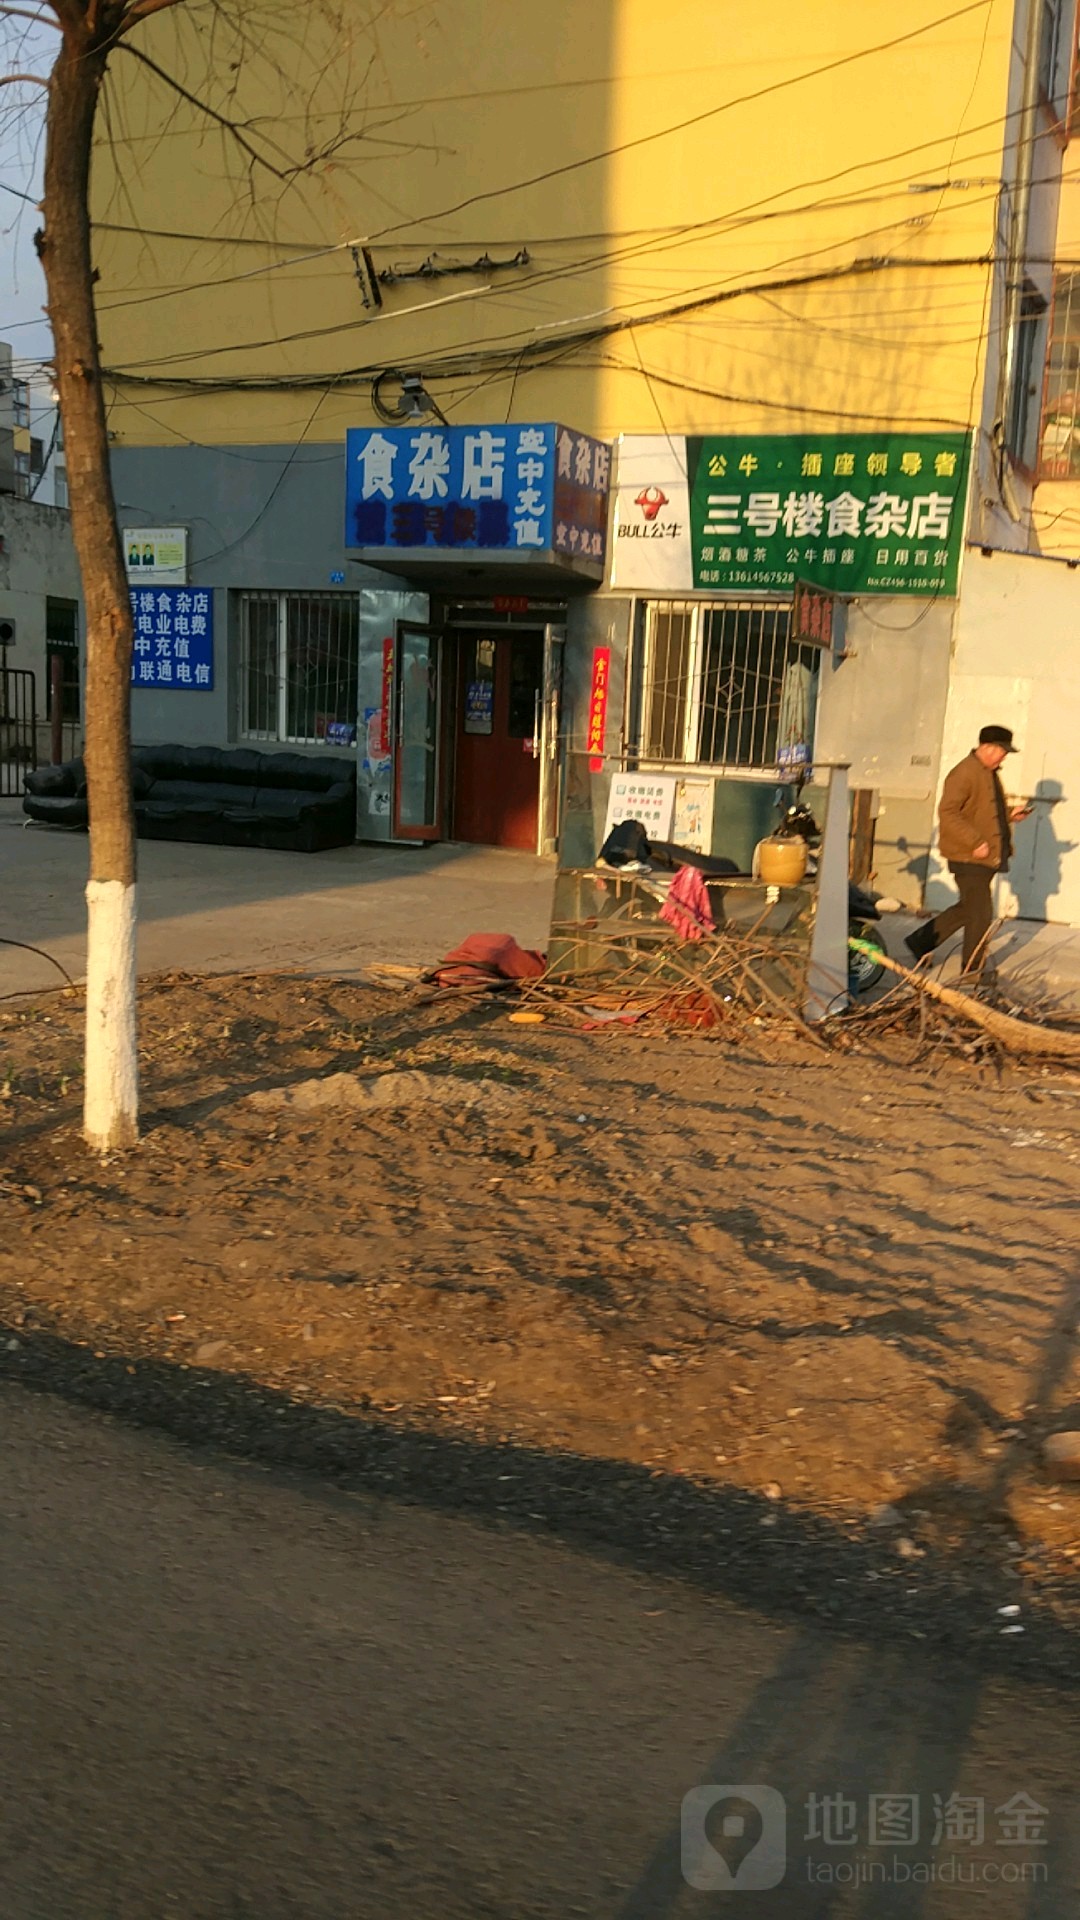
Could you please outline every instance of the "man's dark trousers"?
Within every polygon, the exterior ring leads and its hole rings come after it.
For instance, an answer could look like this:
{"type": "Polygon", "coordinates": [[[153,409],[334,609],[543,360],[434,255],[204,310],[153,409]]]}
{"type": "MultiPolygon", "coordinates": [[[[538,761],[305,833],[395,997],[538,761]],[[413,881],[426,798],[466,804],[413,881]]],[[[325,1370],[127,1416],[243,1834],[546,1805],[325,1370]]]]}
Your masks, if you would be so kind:
{"type": "Polygon", "coordinates": [[[993,921],[991,888],[995,873],[993,868],[982,863],[950,863],[950,870],[955,880],[960,897],[956,905],[947,909],[921,930],[917,940],[924,953],[931,952],[962,926],[964,930],[962,961],[963,969],[978,972],[986,958],[986,938],[993,921]]]}

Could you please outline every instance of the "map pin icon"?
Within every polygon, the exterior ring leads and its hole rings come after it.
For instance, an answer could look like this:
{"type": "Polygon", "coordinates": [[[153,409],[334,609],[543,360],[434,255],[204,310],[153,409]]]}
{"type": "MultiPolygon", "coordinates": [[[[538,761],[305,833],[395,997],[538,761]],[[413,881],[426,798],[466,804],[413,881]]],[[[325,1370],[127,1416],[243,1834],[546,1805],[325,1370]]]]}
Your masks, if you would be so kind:
{"type": "Polygon", "coordinates": [[[709,1844],[725,1865],[732,1886],[738,1886],[740,1872],[744,1863],[757,1847],[762,1837],[764,1824],[761,1809],[752,1801],[737,1795],[729,1795],[718,1801],[711,1810],[707,1823],[707,1835],[709,1844]]]}

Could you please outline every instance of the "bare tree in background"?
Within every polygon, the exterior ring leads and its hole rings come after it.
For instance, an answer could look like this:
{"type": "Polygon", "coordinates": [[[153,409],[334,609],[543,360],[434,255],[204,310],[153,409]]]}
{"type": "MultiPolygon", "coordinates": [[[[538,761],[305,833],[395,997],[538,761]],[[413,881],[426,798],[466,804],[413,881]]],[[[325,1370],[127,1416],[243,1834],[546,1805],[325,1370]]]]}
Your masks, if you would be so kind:
{"type": "MultiPolygon", "coordinates": [[[[44,225],[36,240],[46,279],[66,454],[72,527],[86,606],[85,752],[90,823],[84,1131],[88,1144],[101,1154],[131,1145],[138,1137],[136,986],[136,839],[130,775],[130,680],[133,636],[128,585],[113,494],[95,307],[89,199],[95,120],[109,63],[118,51],[132,53],[177,95],[230,135],[251,167],[261,167],[285,183],[323,158],[308,145],[297,165],[270,139],[270,158],[245,131],[127,40],[150,16],[183,7],[204,37],[207,75],[215,69],[214,29],[230,18],[242,43],[255,30],[251,0],[186,0],[2,0],[0,18],[22,39],[47,25],[60,40],[49,75],[10,71],[1,77],[6,85],[44,87],[46,100],[44,225]]],[[[309,1],[299,10],[285,8],[288,37],[298,43],[317,10],[309,1]]],[[[340,19],[326,0],[325,18],[338,31],[340,19]]]]}

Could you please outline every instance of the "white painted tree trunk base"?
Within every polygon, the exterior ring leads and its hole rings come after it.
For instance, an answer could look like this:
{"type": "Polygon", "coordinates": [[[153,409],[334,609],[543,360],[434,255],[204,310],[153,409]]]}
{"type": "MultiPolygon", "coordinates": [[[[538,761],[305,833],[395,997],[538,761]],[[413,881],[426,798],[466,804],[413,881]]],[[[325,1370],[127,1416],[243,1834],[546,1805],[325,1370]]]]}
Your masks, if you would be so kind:
{"type": "Polygon", "coordinates": [[[86,889],[88,917],[84,1132],[88,1146],[102,1154],[134,1144],[138,1137],[138,1104],[136,1003],[136,887],[117,881],[90,881],[86,889]]]}

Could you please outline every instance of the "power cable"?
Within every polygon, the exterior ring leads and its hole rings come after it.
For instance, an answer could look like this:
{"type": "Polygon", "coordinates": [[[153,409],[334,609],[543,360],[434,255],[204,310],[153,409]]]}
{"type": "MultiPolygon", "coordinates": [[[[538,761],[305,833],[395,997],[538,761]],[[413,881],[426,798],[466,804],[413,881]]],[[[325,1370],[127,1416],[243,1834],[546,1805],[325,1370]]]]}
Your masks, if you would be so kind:
{"type": "MultiPolygon", "coordinates": [[[[667,237],[661,242],[639,242],[635,247],[611,250],[592,256],[528,282],[533,288],[550,280],[564,277],[643,252],[659,252],[676,245],[689,234],[697,232],[718,231],[760,208],[770,205],[792,191],[793,187],[786,187],[724,215],[667,229],[647,229],[649,233],[661,232],[667,237]]],[[[188,292],[212,290],[347,251],[353,242],[335,242],[311,251],[304,243],[276,243],[282,245],[295,246],[301,250],[295,259],[272,261],[263,267],[207,281],[178,283],[132,299],[99,304],[98,312],[105,314],[164,298],[179,297],[188,292]]],[[[949,136],[941,135],[888,155],[856,162],[807,184],[826,185],[858,172],[944,145],[949,136]]],[[[127,228],[100,223],[109,230],[144,234],[150,236],[201,239],[210,244],[240,244],[240,236],[219,236],[171,235],[155,229],[127,228]]],[[[853,196],[848,196],[835,203],[819,201],[788,209],[781,208],[764,217],[773,218],[794,217],[821,209],[830,204],[842,205],[850,202],[853,196]]],[[[992,118],[968,130],[970,136],[993,127],[1006,126],[1018,110],[992,118]]],[[[997,149],[987,149],[979,153],[965,156],[965,161],[997,156],[997,149]]],[[[13,323],[6,331],[43,324],[38,320],[13,323]]],[[[427,224],[438,215],[417,215],[409,224],[427,224]]],[[[898,177],[893,184],[901,186],[914,184],[908,179],[898,177]]],[[[251,238],[249,244],[269,245],[276,244],[251,238]]],[[[22,194],[22,198],[37,204],[30,195],[22,194]]],[[[959,137],[953,136],[953,154],[959,137]]],[[[663,137],[660,133],[649,138],[663,137]]],[[[550,244],[561,244],[556,239],[550,244]]]]}
{"type": "Polygon", "coordinates": [[[666,127],[607,147],[592,155],[551,168],[510,185],[484,190],[431,214],[384,227],[368,237],[368,244],[419,224],[427,225],[482,203],[547,182],[703,124],[737,108],[754,103],[908,43],[958,19],[992,5],[994,0],[969,0],[967,4],[924,25],[867,48],[863,48],[813,68],[730,99],[666,127]]]}
{"type": "Polygon", "coordinates": [[[265,517],[292,467],[324,403],[333,389],[329,387],[319,395],[302,433],[291,450],[262,506],[241,534],[215,551],[198,556],[198,566],[204,566],[243,545],[265,517]]]}
{"type": "MultiPolygon", "coordinates": [[[[732,99],[684,120],[516,182],[484,191],[440,211],[421,214],[387,226],[365,237],[364,244],[373,245],[390,235],[418,226],[426,226],[475,204],[511,194],[681,132],[744,105],[840,69],[858,61],[891,50],[971,12],[992,6],[992,0],[970,0],[970,4],[906,33],[732,99]]],[[[273,262],[247,273],[204,282],[192,282],[175,288],[174,294],[207,290],[347,250],[357,242],[349,240],[328,245],[294,260],[273,262]]],[[[879,160],[856,163],[812,184],[825,184],[854,172],[946,143],[946,135],[879,160]]],[[[101,313],[117,310],[122,306],[171,296],[163,291],[131,302],[118,302],[100,307],[101,313]]],[[[1008,113],[971,130],[972,134],[990,126],[1004,123],[1014,116],[1008,113]]],[[[783,197],[791,188],[781,190],[750,206],[759,206],[783,197]]]]}
{"type": "MultiPolygon", "coordinates": [[[[900,257],[851,263],[805,275],[787,275],[778,280],[749,283],[674,302],[656,312],[615,319],[549,340],[532,338],[521,345],[519,329],[496,343],[470,343],[476,351],[460,347],[425,361],[417,370],[424,379],[479,372],[495,365],[511,365],[519,358],[537,358],[556,349],[561,352],[577,346],[586,346],[634,327],[651,326],[687,313],[702,311],[760,292],[788,291],[911,268],[928,271],[990,266],[991,262],[986,254],[914,260],[900,257]]],[[[265,376],[158,376],[109,367],[102,371],[117,388],[130,384],[194,392],[298,390],[309,386],[371,378],[385,368],[382,360],[330,373],[265,376]]]]}
{"type": "MultiPolygon", "coordinates": [[[[76,984],[60,961],[45,950],[34,945],[7,937],[0,936],[0,944],[6,945],[30,952],[47,961],[61,974],[67,988],[75,989],[76,984]]],[[[22,997],[18,994],[9,994],[1,997],[5,998],[22,997]]]]}
{"type": "MultiPolygon", "coordinates": [[[[172,362],[199,357],[203,359],[214,354],[243,350],[255,351],[352,330],[353,326],[369,324],[368,320],[357,317],[326,328],[304,330],[259,341],[245,343],[241,350],[234,341],[225,346],[202,349],[199,353],[171,355],[172,362]]],[[[607,256],[597,256],[593,261],[577,262],[568,267],[556,268],[545,274],[534,276],[523,284],[521,291],[533,296],[537,290],[556,280],[564,280],[593,266],[597,267],[610,263],[620,256],[614,253],[607,256]]],[[[842,241],[833,241],[813,251],[821,253],[834,251],[841,244],[850,246],[875,237],[880,233],[893,230],[898,223],[893,221],[857,234],[845,236],[842,241]]],[[[785,261],[775,262],[772,270],[796,260],[803,260],[814,257],[814,252],[808,253],[806,249],[800,249],[798,253],[790,256],[785,261]]],[[[1044,176],[1035,184],[1058,184],[1062,176],[1059,172],[1052,175],[1044,176]]],[[[152,361],[128,363],[132,368],[149,365],[162,366],[170,363],[159,358],[152,361]]],[[[496,298],[505,297],[517,291],[516,287],[512,289],[493,289],[496,298]]],[[[398,314],[386,316],[400,319],[412,311],[422,311],[422,308],[400,310],[398,314]]],[[[487,287],[470,290],[464,297],[469,297],[469,293],[477,295],[488,291],[487,287]]],[[[102,310],[108,312],[128,303],[119,301],[112,307],[107,307],[102,310]]],[[[640,249],[629,249],[624,251],[621,257],[626,258],[640,249]]],[[[172,297],[167,293],[145,297],[149,299],[172,297]]],[[[797,211],[805,213],[809,209],[805,206],[797,211]]],[[[717,283],[704,283],[710,288],[717,283]]],[[[996,185],[994,190],[995,196],[1000,188],[996,185]]],[[[967,205],[981,204],[977,201],[967,205]]],[[[987,194],[986,199],[995,197],[987,194]]],[[[117,367],[116,372],[124,371],[117,367]]],[[[688,292],[698,291],[692,288],[688,292]]]]}
{"type": "MultiPolygon", "coordinates": [[[[234,341],[215,347],[204,348],[141,362],[128,363],[112,370],[118,373],[148,365],[160,367],[186,360],[206,358],[224,353],[265,350],[314,338],[325,337],[375,323],[366,317],[359,316],[327,327],[301,330],[289,335],[277,335],[258,341],[239,343],[234,341]]],[[[812,259],[823,253],[835,252],[839,244],[852,247],[877,238],[882,232],[893,232],[897,222],[889,222],[882,226],[876,226],[855,234],[845,236],[843,242],[830,242],[820,248],[811,250],[800,248],[798,252],[772,264],[770,272],[795,262],[812,259]]],[[[526,290],[531,294],[539,287],[571,270],[557,270],[550,275],[541,276],[527,283],[526,290]]],[[[717,282],[711,281],[683,290],[684,295],[703,291],[710,294],[718,289],[717,282]]],[[[460,295],[445,296],[446,302],[487,292],[486,286],[460,295]]],[[[502,338],[517,338],[536,329],[520,328],[502,338]]],[[[401,310],[394,318],[405,317],[409,312],[424,311],[424,306],[418,308],[401,310]]]]}

